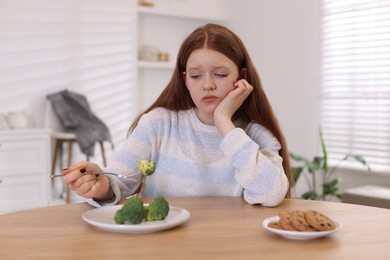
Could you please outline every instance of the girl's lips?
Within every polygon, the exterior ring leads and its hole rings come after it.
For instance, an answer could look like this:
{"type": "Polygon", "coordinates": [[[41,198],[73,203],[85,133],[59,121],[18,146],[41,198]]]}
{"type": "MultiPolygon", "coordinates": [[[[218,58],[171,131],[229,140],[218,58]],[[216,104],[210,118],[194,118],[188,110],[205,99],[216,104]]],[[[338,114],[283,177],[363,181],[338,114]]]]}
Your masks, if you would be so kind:
{"type": "Polygon", "coordinates": [[[208,102],[210,102],[218,98],[215,96],[208,95],[208,96],[203,97],[202,100],[208,102]]]}

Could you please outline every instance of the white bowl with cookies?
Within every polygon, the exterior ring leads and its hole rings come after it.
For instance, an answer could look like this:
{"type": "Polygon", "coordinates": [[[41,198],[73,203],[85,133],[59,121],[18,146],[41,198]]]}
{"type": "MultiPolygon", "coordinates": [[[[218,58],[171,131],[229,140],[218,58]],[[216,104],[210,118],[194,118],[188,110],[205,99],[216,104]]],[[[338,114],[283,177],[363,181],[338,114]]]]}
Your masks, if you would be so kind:
{"type": "Polygon", "coordinates": [[[307,240],[319,238],[328,236],[338,231],[342,228],[342,224],[330,218],[326,215],[318,211],[314,210],[308,210],[304,211],[300,210],[293,210],[289,211],[280,212],[278,216],[274,216],[266,219],[263,222],[263,227],[269,231],[282,236],[289,239],[302,240],[307,240]]]}

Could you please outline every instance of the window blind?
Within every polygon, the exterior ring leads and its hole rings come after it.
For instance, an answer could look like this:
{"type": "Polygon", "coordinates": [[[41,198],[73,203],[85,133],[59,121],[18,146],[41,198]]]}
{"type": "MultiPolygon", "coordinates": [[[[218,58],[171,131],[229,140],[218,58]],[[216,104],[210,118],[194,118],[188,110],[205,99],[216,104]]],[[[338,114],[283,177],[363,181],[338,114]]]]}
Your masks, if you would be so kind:
{"type": "Polygon", "coordinates": [[[328,150],[330,162],[336,162],[347,154],[359,154],[365,157],[374,171],[390,173],[390,15],[390,0],[323,0],[322,53],[321,125],[328,150]]]}
{"type": "MultiPolygon", "coordinates": [[[[136,114],[136,66],[136,16],[135,9],[137,2],[132,0],[0,0],[0,110],[4,113],[10,110],[27,109],[27,104],[35,97],[44,97],[48,94],[67,89],[83,94],[87,97],[94,113],[106,123],[110,130],[115,145],[119,147],[126,137],[127,130],[136,114]]],[[[101,158],[99,154],[100,149],[96,149],[96,158],[101,158]]]]}

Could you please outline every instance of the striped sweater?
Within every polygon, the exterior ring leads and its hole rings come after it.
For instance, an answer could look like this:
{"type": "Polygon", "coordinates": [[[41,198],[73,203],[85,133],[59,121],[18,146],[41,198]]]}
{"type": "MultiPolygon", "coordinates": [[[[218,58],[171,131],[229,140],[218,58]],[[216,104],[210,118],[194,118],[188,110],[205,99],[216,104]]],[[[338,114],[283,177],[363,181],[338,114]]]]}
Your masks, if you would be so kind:
{"type": "Polygon", "coordinates": [[[251,123],[244,129],[236,128],[223,137],[216,127],[203,124],[197,117],[193,109],[182,111],[172,111],[162,108],[157,108],[143,116],[134,130],[129,136],[120,150],[114,155],[105,171],[114,172],[124,175],[132,175],[132,179],[120,179],[109,176],[111,187],[115,195],[115,200],[98,203],[92,200],[88,200],[91,204],[96,206],[116,204],[120,199],[125,198],[135,192],[141,181],[141,175],[138,169],[138,159],[154,160],[156,164],[155,172],[146,178],[140,197],[168,196],[243,196],[246,201],[251,204],[259,204],[270,207],[277,206],[284,198],[288,189],[288,181],[282,166],[282,159],[277,152],[281,147],[277,139],[267,130],[259,124],[251,123]]]}

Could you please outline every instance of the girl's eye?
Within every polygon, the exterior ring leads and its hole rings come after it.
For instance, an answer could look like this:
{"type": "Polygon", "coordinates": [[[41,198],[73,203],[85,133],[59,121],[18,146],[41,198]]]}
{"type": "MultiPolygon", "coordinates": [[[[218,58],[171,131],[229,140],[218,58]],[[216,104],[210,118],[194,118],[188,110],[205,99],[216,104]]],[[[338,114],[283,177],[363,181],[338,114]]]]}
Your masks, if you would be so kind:
{"type": "Polygon", "coordinates": [[[197,79],[201,77],[201,75],[200,74],[196,74],[194,75],[190,75],[190,78],[195,79],[197,79]]]}
{"type": "Polygon", "coordinates": [[[220,77],[226,77],[229,75],[221,73],[216,73],[215,76],[220,77]]]}

